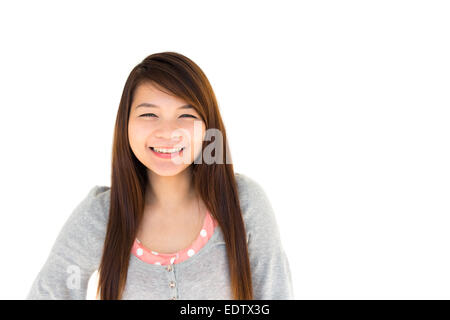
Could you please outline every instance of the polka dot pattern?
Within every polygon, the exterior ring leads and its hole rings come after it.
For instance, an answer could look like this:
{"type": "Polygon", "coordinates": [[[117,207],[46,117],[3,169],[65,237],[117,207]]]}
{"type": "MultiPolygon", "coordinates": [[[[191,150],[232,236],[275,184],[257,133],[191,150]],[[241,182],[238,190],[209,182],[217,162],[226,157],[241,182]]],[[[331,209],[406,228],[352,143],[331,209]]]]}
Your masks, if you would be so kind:
{"type": "Polygon", "coordinates": [[[190,246],[178,252],[169,254],[158,253],[147,248],[136,238],[132,248],[132,252],[136,257],[145,262],[151,264],[165,266],[171,264],[176,264],[182,262],[195,255],[209,240],[213,234],[215,228],[218,224],[216,220],[212,216],[207,210],[202,228],[198,236],[190,246]]]}

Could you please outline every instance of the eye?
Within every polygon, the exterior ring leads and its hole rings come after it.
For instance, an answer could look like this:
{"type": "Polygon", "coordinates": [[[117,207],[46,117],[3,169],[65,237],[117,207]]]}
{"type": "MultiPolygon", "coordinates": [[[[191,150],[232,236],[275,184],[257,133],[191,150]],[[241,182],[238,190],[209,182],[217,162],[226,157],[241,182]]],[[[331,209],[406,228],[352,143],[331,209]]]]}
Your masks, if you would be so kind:
{"type": "Polygon", "coordinates": [[[184,114],[181,116],[186,116],[191,117],[196,119],[198,118],[194,116],[189,114],[184,114]]]}
{"type": "MultiPolygon", "coordinates": [[[[147,117],[156,116],[155,114],[151,113],[146,113],[148,114],[143,114],[139,117],[147,117]]],[[[189,114],[184,114],[181,116],[186,116],[191,117],[196,119],[198,118],[194,116],[189,114]]]]}

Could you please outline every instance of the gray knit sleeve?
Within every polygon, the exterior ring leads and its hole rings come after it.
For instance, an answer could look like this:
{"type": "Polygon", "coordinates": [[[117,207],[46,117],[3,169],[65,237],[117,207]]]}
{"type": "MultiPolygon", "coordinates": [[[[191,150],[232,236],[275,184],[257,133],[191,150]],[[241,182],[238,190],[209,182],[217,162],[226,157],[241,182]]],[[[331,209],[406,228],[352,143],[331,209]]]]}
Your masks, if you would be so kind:
{"type": "Polygon", "coordinates": [[[256,181],[242,174],[237,174],[236,179],[238,184],[240,201],[247,232],[249,256],[252,275],[252,280],[254,296],[254,300],[289,300],[294,299],[294,296],[291,272],[288,259],[281,242],[279,228],[276,219],[274,211],[265,191],[256,181]]]}
{"type": "Polygon", "coordinates": [[[106,225],[107,204],[106,199],[109,188],[102,186],[94,186],[74,210],[62,228],[53,246],[45,263],[36,277],[26,298],[43,300],[54,299],[62,299],[66,300],[73,299],[86,299],[87,287],[89,278],[98,267],[101,257],[106,225]]]}

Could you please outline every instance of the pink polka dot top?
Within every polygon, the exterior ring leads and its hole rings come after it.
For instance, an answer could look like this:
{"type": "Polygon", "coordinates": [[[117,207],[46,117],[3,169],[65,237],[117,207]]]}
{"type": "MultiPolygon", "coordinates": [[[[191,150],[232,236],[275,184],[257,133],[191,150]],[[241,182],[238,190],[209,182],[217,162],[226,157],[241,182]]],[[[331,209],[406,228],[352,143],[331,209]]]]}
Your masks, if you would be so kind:
{"type": "Polygon", "coordinates": [[[187,247],[175,253],[165,254],[167,253],[159,253],[151,250],[142,245],[142,244],[136,237],[132,249],[133,256],[134,255],[141,260],[149,264],[162,265],[176,264],[184,261],[191,257],[197,252],[206,244],[213,234],[216,226],[218,225],[217,221],[213,217],[207,209],[202,229],[196,239],[187,247]]]}

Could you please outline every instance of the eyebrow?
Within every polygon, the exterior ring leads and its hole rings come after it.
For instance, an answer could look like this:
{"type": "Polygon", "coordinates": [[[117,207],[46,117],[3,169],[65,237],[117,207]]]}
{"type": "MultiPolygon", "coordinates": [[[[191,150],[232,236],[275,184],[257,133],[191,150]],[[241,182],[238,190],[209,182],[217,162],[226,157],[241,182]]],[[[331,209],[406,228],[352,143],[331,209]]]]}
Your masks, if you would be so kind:
{"type": "MultiPolygon", "coordinates": [[[[140,107],[152,107],[159,108],[159,106],[151,103],[142,103],[138,105],[137,105],[135,109],[139,108],[140,107]]],[[[184,105],[177,108],[179,109],[194,109],[194,107],[192,105],[188,104],[186,105],[184,105]]]]}

